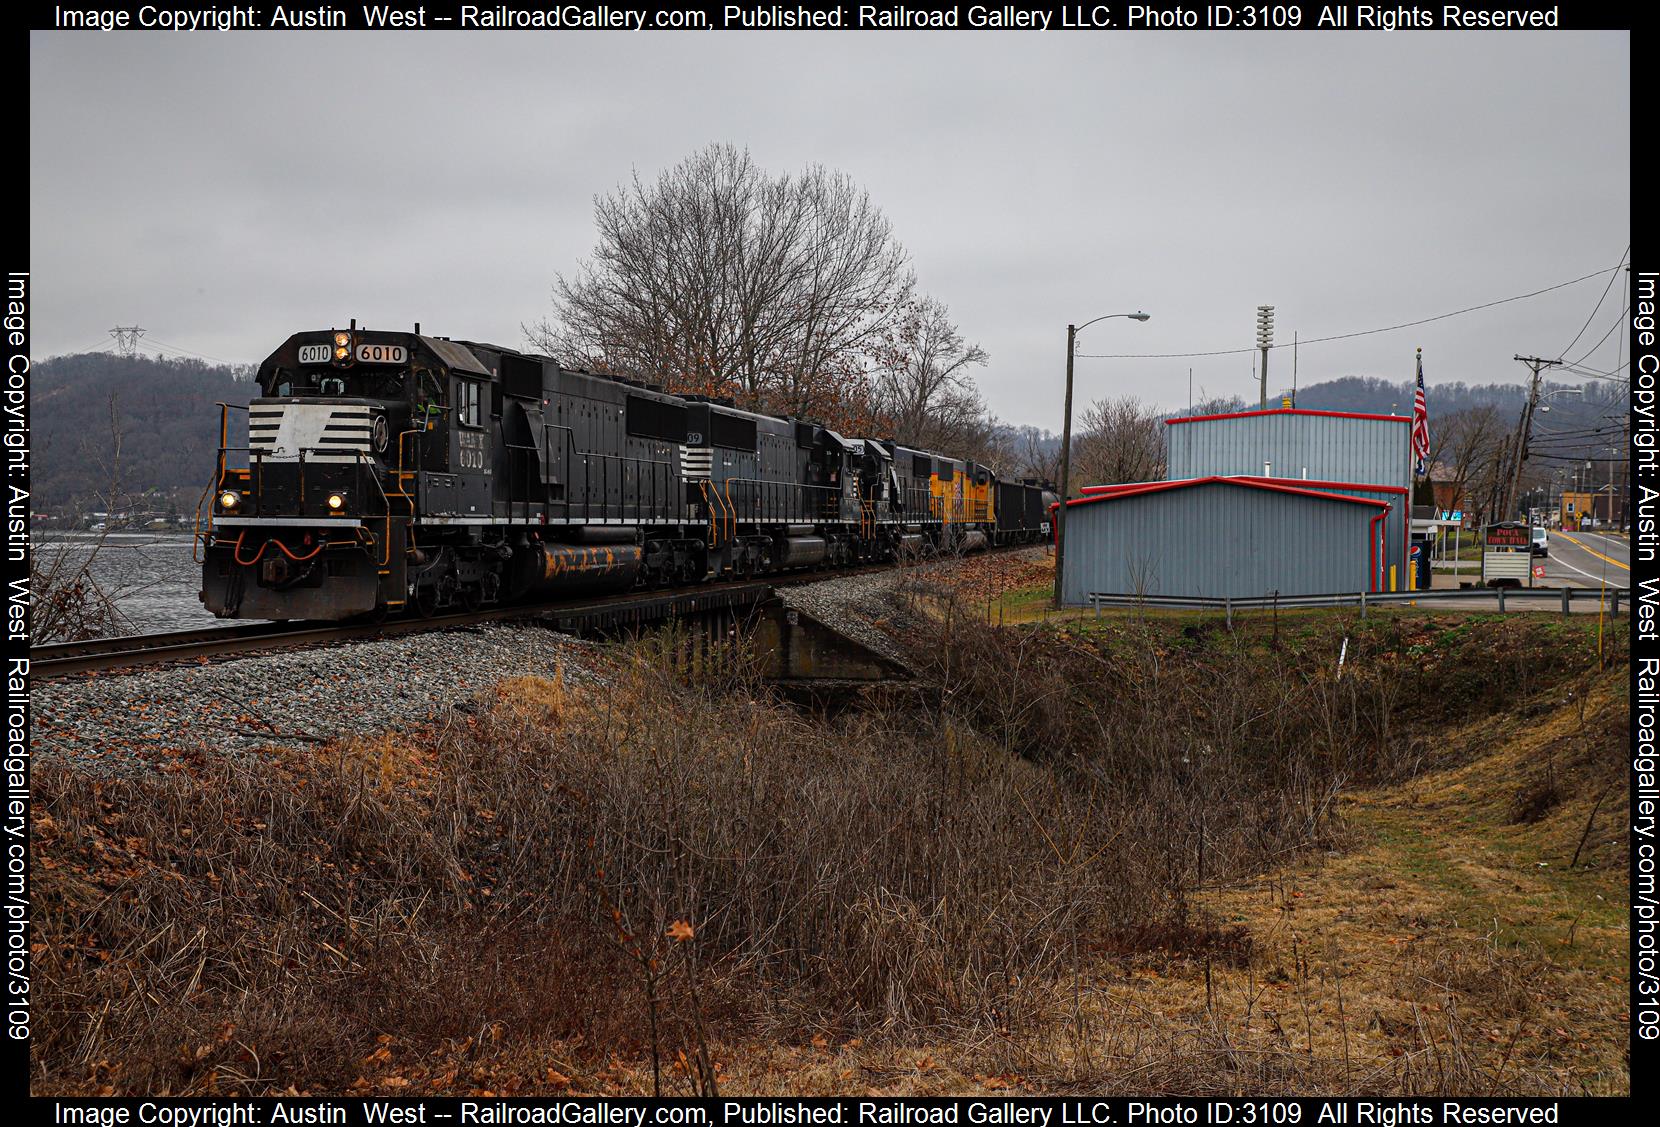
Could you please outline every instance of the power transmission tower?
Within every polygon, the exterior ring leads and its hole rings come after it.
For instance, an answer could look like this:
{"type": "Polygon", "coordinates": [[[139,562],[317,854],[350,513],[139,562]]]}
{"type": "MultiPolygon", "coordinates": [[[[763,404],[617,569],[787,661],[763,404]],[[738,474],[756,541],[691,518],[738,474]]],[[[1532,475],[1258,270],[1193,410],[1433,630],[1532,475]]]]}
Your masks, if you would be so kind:
{"type": "Polygon", "coordinates": [[[1532,422],[1539,398],[1541,379],[1540,374],[1543,368],[1561,366],[1562,360],[1546,360],[1536,357],[1525,357],[1517,355],[1512,358],[1529,366],[1532,373],[1529,395],[1523,410],[1517,433],[1517,440],[1514,450],[1514,468],[1502,498],[1502,504],[1497,515],[1501,519],[1507,519],[1519,494],[1521,479],[1527,456],[1532,422]]]}
{"type": "Polygon", "coordinates": [[[147,330],[137,326],[118,326],[109,330],[111,336],[115,338],[120,353],[125,357],[131,357],[136,354],[139,338],[143,336],[147,330]]]}

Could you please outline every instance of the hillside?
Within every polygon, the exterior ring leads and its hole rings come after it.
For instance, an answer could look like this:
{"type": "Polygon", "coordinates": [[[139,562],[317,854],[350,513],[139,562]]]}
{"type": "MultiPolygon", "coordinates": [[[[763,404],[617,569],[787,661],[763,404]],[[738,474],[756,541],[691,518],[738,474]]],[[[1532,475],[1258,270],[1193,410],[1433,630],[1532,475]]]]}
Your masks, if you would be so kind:
{"type": "Polygon", "coordinates": [[[86,510],[104,508],[112,478],[119,470],[120,492],[132,498],[144,493],[163,495],[140,507],[163,510],[171,498],[186,512],[210,475],[218,443],[219,401],[246,405],[255,390],[249,370],[208,364],[193,360],[118,356],[96,352],[55,357],[41,362],[33,370],[31,411],[33,431],[33,490],[36,510],[49,512],[64,507],[86,510]],[[115,436],[119,432],[119,460],[115,436]]]}

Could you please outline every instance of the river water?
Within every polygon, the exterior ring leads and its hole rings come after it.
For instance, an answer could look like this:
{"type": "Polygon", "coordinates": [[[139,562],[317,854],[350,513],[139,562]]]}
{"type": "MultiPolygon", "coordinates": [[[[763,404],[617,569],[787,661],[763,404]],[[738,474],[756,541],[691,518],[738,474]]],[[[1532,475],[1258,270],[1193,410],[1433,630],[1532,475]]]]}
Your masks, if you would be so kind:
{"type": "Polygon", "coordinates": [[[117,604],[126,618],[122,633],[146,633],[208,626],[220,622],[199,603],[200,565],[193,561],[192,538],[189,534],[134,532],[88,533],[52,532],[34,542],[37,566],[47,566],[62,553],[65,563],[77,564],[95,551],[91,572],[102,588],[118,596],[117,604]]]}

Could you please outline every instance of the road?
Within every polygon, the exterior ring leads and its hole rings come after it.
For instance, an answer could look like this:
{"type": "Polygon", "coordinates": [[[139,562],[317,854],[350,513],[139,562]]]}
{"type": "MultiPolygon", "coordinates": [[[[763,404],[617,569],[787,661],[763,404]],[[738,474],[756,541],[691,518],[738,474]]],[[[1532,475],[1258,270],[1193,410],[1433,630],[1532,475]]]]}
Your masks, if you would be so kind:
{"type": "Polygon", "coordinates": [[[1549,555],[1544,561],[1547,567],[1545,583],[1552,586],[1613,587],[1630,587],[1630,542],[1622,537],[1599,532],[1583,531],[1568,532],[1552,528],[1549,534],[1549,555]]]}

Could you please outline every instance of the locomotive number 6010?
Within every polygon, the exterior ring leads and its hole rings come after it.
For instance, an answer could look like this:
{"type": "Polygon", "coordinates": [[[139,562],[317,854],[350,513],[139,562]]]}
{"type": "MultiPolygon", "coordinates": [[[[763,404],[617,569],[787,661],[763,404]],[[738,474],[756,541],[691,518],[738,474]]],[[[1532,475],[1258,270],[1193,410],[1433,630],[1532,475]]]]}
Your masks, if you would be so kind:
{"type": "Polygon", "coordinates": [[[407,362],[408,356],[406,348],[400,345],[362,343],[357,346],[356,358],[359,362],[372,363],[402,364],[407,362]]]}

